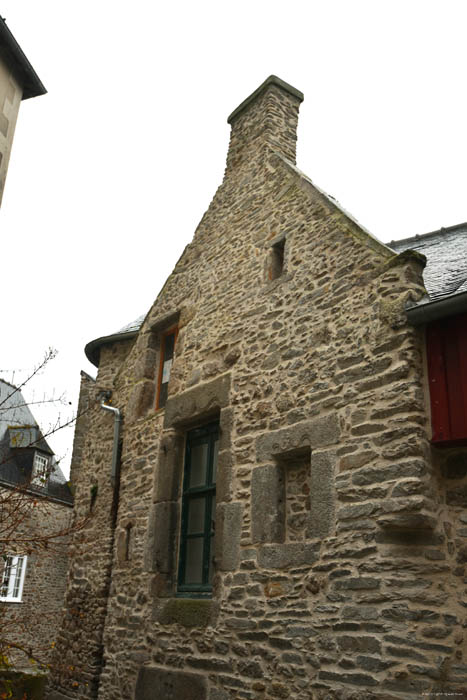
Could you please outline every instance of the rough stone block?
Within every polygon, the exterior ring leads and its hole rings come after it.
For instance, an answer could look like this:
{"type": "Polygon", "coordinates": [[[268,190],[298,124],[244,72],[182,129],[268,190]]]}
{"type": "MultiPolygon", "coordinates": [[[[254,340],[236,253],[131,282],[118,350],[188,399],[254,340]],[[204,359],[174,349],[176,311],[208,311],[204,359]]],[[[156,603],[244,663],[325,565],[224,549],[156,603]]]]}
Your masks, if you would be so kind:
{"type": "Polygon", "coordinates": [[[252,473],[251,490],[252,494],[251,501],[252,536],[253,542],[265,543],[282,542],[285,536],[285,492],[283,468],[279,465],[270,465],[263,467],[256,467],[252,473]]]}
{"type": "Polygon", "coordinates": [[[232,497],[232,456],[231,452],[227,450],[224,450],[218,453],[217,477],[216,492],[218,502],[230,501],[232,497]]]}
{"type": "Polygon", "coordinates": [[[187,628],[198,627],[202,628],[210,625],[214,625],[218,614],[218,605],[211,599],[172,598],[167,601],[155,601],[153,609],[153,620],[158,622],[163,625],[169,625],[178,624],[187,628]]]}
{"type": "Polygon", "coordinates": [[[215,558],[216,564],[216,568],[221,571],[233,571],[238,567],[239,559],[239,551],[242,527],[243,505],[237,502],[235,503],[228,503],[218,504],[216,510],[215,558]]]}
{"type": "Polygon", "coordinates": [[[200,674],[178,671],[170,671],[164,668],[150,667],[144,667],[139,670],[135,691],[134,700],[153,700],[153,698],[158,698],[158,700],[208,700],[208,686],[207,679],[200,674]]]}
{"type": "Polygon", "coordinates": [[[175,502],[164,502],[152,505],[150,510],[148,530],[146,539],[145,560],[145,569],[152,572],[171,573],[173,568],[175,536],[179,518],[179,505],[175,502]]]}
{"type": "Polygon", "coordinates": [[[447,491],[446,498],[446,504],[454,506],[459,506],[467,509],[467,486],[463,486],[455,489],[447,491]]]}
{"type": "Polygon", "coordinates": [[[147,379],[139,382],[133,387],[125,414],[125,419],[128,424],[135,421],[145,414],[153,404],[155,399],[155,382],[147,379]]]}
{"type": "Polygon", "coordinates": [[[339,423],[337,413],[327,415],[274,431],[269,432],[258,437],[256,445],[257,458],[259,462],[269,461],[275,457],[284,457],[308,448],[312,449],[335,444],[339,437],[339,423]]]}
{"type": "Polygon", "coordinates": [[[165,407],[164,426],[165,428],[177,425],[188,425],[195,419],[206,417],[213,415],[216,411],[227,406],[229,401],[230,385],[230,374],[225,374],[209,382],[205,382],[196,386],[195,387],[168,399],[165,407]]]}
{"type": "Polygon", "coordinates": [[[234,413],[233,408],[229,407],[221,408],[220,415],[220,432],[219,451],[231,449],[231,438],[233,430],[233,421],[234,413]]]}
{"type": "Polygon", "coordinates": [[[179,432],[171,431],[164,431],[159,449],[158,460],[155,474],[154,495],[154,502],[171,501],[178,500],[182,479],[182,474],[184,459],[184,436],[179,432]]]}
{"type": "Polygon", "coordinates": [[[284,544],[277,544],[265,545],[259,548],[258,553],[258,562],[259,566],[270,569],[280,569],[307,564],[311,564],[315,563],[319,555],[320,543],[311,544],[303,543],[286,543],[284,544]]]}
{"type": "Polygon", "coordinates": [[[308,538],[324,537],[332,533],[334,527],[335,517],[335,500],[334,469],[336,462],[336,455],[333,453],[317,453],[310,456],[310,514],[307,535],[308,538]]]}

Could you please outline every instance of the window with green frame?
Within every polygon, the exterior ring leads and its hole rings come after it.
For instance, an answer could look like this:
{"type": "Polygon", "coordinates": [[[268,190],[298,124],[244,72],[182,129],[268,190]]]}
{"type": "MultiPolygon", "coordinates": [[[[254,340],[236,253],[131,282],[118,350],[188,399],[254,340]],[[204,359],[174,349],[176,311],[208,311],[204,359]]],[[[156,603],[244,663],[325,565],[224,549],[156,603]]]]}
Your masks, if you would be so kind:
{"type": "Polygon", "coordinates": [[[217,422],[190,431],[187,435],[182,502],[182,511],[178,581],[178,592],[185,595],[196,594],[208,594],[212,591],[213,561],[213,550],[212,546],[215,524],[216,486],[216,475],[219,438],[219,423],[217,422]]]}

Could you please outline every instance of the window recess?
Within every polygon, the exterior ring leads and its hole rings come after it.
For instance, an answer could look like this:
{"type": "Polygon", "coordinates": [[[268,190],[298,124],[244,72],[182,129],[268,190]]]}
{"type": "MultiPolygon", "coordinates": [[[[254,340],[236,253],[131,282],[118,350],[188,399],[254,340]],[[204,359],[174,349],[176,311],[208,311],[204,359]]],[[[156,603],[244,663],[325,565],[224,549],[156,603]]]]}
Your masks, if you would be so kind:
{"type": "Polygon", "coordinates": [[[437,321],[428,325],[426,332],[428,373],[431,407],[432,433],[432,444],[441,447],[446,446],[467,445],[467,313],[453,317],[437,321]]]}
{"type": "Polygon", "coordinates": [[[178,592],[182,594],[209,594],[212,590],[213,564],[213,549],[212,545],[215,527],[216,491],[216,478],[219,437],[219,424],[215,422],[187,433],[183,490],[178,579],[178,592]]]}
{"type": "Polygon", "coordinates": [[[269,256],[268,275],[268,279],[272,281],[278,278],[283,274],[284,270],[285,242],[285,237],[273,244],[270,250],[269,256]]]}
{"type": "Polygon", "coordinates": [[[168,394],[168,387],[174,355],[174,350],[178,332],[178,327],[174,327],[162,334],[161,340],[159,369],[156,400],[156,409],[164,407],[166,403],[168,394]]]}

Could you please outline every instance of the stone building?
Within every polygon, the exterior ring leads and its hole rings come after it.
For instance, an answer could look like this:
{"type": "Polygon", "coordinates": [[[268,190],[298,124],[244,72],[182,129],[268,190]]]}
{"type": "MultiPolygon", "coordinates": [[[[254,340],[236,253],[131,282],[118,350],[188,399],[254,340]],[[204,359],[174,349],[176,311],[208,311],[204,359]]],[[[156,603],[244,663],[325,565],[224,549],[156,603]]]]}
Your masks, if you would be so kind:
{"type": "Polygon", "coordinates": [[[329,698],[414,698],[429,692],[463,692],[467,686],[465,577],[467,557],[467,376],[466,371],[467,225],[386,246],[373,237],[298,170],[295,164],[296,128],[302,93],[272,75],[230,115],[231,135],[224,179],[184,253],[146,316],[115,334],[89,342],[85,352],[98,368],[96,381],[83,374],[80,404],[88,409],[77,427],[71,477],[76,489],[76,518],[93,512],[85,534],[93,552],[76,550],[70,568],[64,620],[57,645],[57,657],[73,670],[68,676],[55,673],[53,698],[113,700],[259,700],[329,698]]]}
{"type": "MultiPolygon", "coordinates": [[[[65,478],[54,456],[20,390],[0,378],[0,649],[5,652],[2,643],[4,634],[9,643],[17,643],[38,660],[48,662],[59,625],[66,585],[68,554],[64,538],[47,537],[67,530],[71,524],[73,499],[65,478]]],[[[32,669],[28,657],[23,653],[6,652],[18,667],[32,669]]]]}
{"type": "Polygon", "coordinates": [[[2,199],[17,118],[21,101],[27,99],[45,94],[46,90],[38,76],[6,24],[4,19],[0,17],[0,204],[2,199]]]}

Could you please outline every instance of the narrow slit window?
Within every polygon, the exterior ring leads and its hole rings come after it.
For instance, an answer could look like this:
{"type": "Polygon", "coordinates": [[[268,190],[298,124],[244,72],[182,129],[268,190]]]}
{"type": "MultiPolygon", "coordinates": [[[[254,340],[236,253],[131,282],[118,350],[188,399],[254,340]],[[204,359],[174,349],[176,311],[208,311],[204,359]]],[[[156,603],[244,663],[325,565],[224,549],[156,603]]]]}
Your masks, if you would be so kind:
{"type": "Polygon", "coordinates": [[[162,335],[160,353],[160,360],[157,395],[156,405],[156,409],[164,407],[167,400],[168,392],[168,387],[173,360],[175,344],[178,332],[178,328],[173,328],[162,335]]]}
{"type": "Polygon", "coordinates": [[[272,246],[270,255],[269,278],[271,280],[275,280],[283,274],[284,268],[285,242],[285,238],[272,246]]]}

